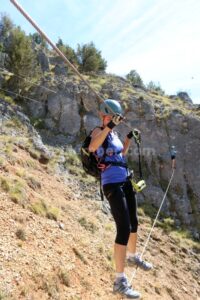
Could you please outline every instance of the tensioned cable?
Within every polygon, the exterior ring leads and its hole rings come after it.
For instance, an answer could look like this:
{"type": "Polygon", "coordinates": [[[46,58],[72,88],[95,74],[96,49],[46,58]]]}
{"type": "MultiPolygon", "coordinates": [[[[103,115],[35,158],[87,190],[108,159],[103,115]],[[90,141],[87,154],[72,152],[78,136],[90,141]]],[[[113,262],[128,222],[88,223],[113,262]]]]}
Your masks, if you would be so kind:
{"type": "Polygon", "coordinates": [[[1,90],[8,93],[21,97],[30,101],[32,101],[37,103],[44,104],[40,101],[38,101],[36,100],[22,95],[9,90],[4,89],[0,88],[0,90],[1,90]]]}
{"type": "MultiPolygon", "coordinates": [[[[42,85],[41,85],[34,83],[26,78],[24,77],[26,76],[18,75],[14,74],[16,73],[11,72],[8,70],[4,68],[1,68],[0,66],[0,70],[8,72],[10,74],[4,74],[6,75],[10,75],[20,78],[25,79],[25,81],[26,81],[32,84],[32,85],[42,87],[42,88],[54,93],[56,93],[56,91],[50,89],[42,85]]],[[[4,75],[1,71],[0,72],[4,75]]]]}
{"type": "MultiPolygon", "coordinates": [[[[159,215],[161,210],[166,197],[168,191],[172,181],[174,174],[175,169],[173,166],[172,171],[171,177],[170,179],[165,193],[162,200],[156,216],[150,231],[144,246],[140,256],[141,260],[147,247],[153,230],[157,221],[159,215]]],[[[134,277],[135,277],[138,267],[137,267],[133,273],[131,278],[130,281],[130,285],[132,282],[134,277]]]]}

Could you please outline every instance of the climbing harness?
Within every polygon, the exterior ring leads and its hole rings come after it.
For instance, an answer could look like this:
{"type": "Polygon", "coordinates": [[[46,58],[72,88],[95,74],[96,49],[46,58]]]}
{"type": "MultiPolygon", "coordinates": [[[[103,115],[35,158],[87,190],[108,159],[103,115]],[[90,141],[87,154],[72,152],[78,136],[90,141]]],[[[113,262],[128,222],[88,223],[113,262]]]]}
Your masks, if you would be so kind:
{"type": "MultiPolygon", "coordinates": [[[[173,178],[175,170],[175,165],[176,153],[175,146],[172,146],[170,150],[171,158],[171,165],[172,171],[170,179],[164,195],[159,208],[156,216],[146,241],[140,256],[141,260],[147,247],[152,233],[158,218],[163,205],[167,194],[173,178]]],[[[133,273],[131,278],[129,282],[131,284],[136,274],[138,267],[138,265],[133,273]]]]}

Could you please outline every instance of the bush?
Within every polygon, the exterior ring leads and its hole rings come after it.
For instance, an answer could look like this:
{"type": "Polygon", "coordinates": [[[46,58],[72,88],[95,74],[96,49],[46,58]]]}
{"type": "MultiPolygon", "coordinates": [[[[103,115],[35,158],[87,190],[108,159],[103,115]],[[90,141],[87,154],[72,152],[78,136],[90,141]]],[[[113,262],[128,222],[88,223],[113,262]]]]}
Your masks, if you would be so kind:
{"type": "Polygon", "coordinates": [[[139,87],[144,87],[143,81],[142,80],[140,76],[137,72],[138,71],[132,70],[126,75],[126,78],[131,84],[141,86],[139,87]]]}
{"type": "Polygon", "coordinates": [[[48,206],[45,202],[44,200],[39,200],[39,201],[32,204],[31,203],[30,209],[32,212],[38,215],[49,218],[49,219],[57,221],[59,213],[59,209],[55,207],[48,206]]]}
{"type": "Polygon", "coordinates": [[[26,78],[32,78],[35,82],[40,78],[41,74],[41,70],[38,65],[36,52],[34,51],[32,42],[32,38],[27,36],[19,27],[10,27],[6,30],[10,32],[9,33],[7,38],[8,42],[4,45],[4,50],[8,56],[8,58],[5,65],[8,70],[16,74],[10,78],[7,82],[8,87],[18,93],[24,92],[31,87],[32,83],[26,81],[26,78]]]}
{"type": "Polygon", "coordinates": [[[72,64],[77,64],[78,61],[77,58],[76,54],[73,48],[72,48],[68,45],[63,43],[62,39],[59,38],[58,43],[57,41],[56,45],[59,49],[66,57],[72,64]]]}
{"type": "Polygon", "coordinates": [[[105,70],[107,66],[107,62],[103,59],[101,55],[101,51],[97,50],[93,42],[87,44],[81,45],[78,44],[77,51],[76,53],[78,61],[79,69],[82,72],[88,72],[95,71],[93,72],[101,71],[105,71],[105,70]]]}
{"type": "Polygon", "coordinates": [[[46,213],[46,217],[52,220],[58,221],[56,220],[58,220],[59,210],[59,209],[55,207],[52,207],[48,208],[48,209],[46,213]]]}
{"type": "Polygon", "coordinates": [[[164,89],[163,91],[160,85],[160,83],[155,83],[152,81],[150,81],[147,85],[147,89],[151,91],[151,92],[155,92],[157,94],[163,95],[165,94],[164,89]]]}
{"type": "Polygon", "coordinates": [[[174,220],[169,217],[168,218],[164,218],[160,223],[159,221],[159,226],[167,233],[171,232],[175,227],[174,222],[174,220]]]}
{"type": "Polygon", "coordinates": [[[25,229],[20,228],[22,229],[17,229],[16,234],[17,238],[21,239],[23,241],[27,240],[26,239],[26,234],[24,230],[25,229]]]}
{"type": "Polygon", "coordinates": [[[82,217],[78,219],[78,221],[82,227],[89,231],[93,233],[95,233],[96,230],[97,232],[97,226],[93,223],[89,221],[88,221],[83,217],[82,217]]]}
{"type": "Polygon", "coordinates": [[[47,207],[47,206],[43,200],[33,203],[30,207],[30,210],[34,213],[41,216],[45,216],[46,215],[47,207]]]}

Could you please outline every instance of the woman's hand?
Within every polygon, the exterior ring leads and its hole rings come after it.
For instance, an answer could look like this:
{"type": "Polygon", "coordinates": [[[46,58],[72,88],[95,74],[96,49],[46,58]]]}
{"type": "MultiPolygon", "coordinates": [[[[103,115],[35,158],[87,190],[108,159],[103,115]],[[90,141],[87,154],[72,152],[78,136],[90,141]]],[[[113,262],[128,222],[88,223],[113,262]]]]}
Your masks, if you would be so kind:
{"type": "Polygon", "coordinates": [[[115,126],[119,125],[124,118],[123,116],[119,114],[115,114],[112,118],[112,119],[106,126],[110,129],[112,130],[115,126]]]}
{"type": "Polygon", "coordinates": [[[127,138],[130,139],[134,137],[136,143],[140,143],[141,141],[141,134],[140,130],[139,130],[135,128],[136,129],[134,129],[127,134],[127,138]]]}

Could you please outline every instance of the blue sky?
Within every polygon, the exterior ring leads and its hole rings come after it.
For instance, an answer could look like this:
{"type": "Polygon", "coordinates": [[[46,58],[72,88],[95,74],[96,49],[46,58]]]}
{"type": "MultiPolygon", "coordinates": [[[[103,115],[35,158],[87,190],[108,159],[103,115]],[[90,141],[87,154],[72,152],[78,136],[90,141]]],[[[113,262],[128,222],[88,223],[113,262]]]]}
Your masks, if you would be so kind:
{"type": "MultiPolygon", "coordinates": [[[[200,0],[80,0],[36,0],[32,1],[22,0],[18,1],[37,23],[46,34],[55,42],[61,37],[63,41],[75,49],[77,44],[87,43],[93,41],[97,49],[101,50],[103,56],[108,62],[107,72],[125,76],[130,70],[134,69],[139,73],[145,84],[150,81],[159,82],[167,94],[175,94],[181,90],[187,91],[195,104],[200,102],[200,0]]],[[[16,25],[20,25],[27,33],[35,31],[32,27],[16,9],[9,0],[0,0],[0,11],[8,14],[16,25]]]]}

